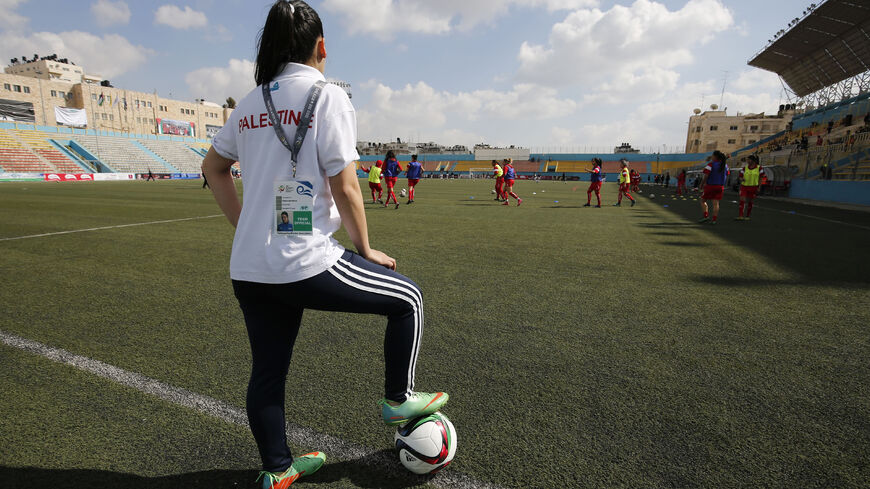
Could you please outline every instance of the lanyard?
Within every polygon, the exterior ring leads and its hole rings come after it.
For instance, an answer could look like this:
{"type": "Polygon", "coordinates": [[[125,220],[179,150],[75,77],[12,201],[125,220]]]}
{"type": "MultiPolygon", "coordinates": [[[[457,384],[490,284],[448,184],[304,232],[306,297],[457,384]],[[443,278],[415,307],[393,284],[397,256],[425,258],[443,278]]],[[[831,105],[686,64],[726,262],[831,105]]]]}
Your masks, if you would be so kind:
{"type": "Polygon", "coordinates": [[[291,153],[291,161],[293,169],[293,178],[296,178],[297,157],[308,131],[310,121],[312,119],[315,107],[324,87],[327,83],[323,81],[317,81],[311,88],[308,93],[306,104],[299,120],[294,141],[291,146],[283,130],[282,125],[271,96],[271,89],[269,83],[262,86],[264,100],[269,118],[279,140],[291,153]]]}

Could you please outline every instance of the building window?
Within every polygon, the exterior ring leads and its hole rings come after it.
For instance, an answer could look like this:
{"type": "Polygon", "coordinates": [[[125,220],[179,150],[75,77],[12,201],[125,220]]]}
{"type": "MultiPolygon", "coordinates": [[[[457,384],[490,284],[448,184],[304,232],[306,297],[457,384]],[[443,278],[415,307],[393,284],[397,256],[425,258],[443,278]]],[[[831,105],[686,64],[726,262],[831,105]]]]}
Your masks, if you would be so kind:
{"type": "Polygon", "coordinates": [[[4,89],[9,91],[10,89],[11,91],[11,85],[7,83],[4,84],[4,89]]]}
{"type": "Polygon", "coordinates": [[[73,92],[68,92],[67,97],[68,98],[72,98],[73,96],[73,92]]]}
{"type": "Polygon", "coordinates": [[[55,90],[51,90],[51,92],[50,92],[52,97],[56,97],[57,96],[57,92],[55,90]]]}
{"type": "Polygon", "coordinates": [[[101,115],[102,120],[107,120],[107,114],[103,113],[101,115]]]}
{"type": "Polygon", "coordinates": [[[109,114],[109,120],[111,121],[115,120],[113,118],[113,114],[109,114]]]}
{"type": "Polygon", "coordinates": [[[750,140],[749,139],[748,144],[752,144],[756,143],[756,140],[750,140]]]}
{"type": "Polygon", "coordinates": [[[729,139],[728,142],[728,144],[736,144],[736,139],[729,139]]]}
{"type": "Polygon", "coordinates": [[[20,85],[13,85],[13,90],[20,93],[22,90],[20,85]]]}
{"type": "Polygon", "coordinates": [[[31,93],[30,88],[27,86],[25,86],[23,87],[24,93],[28,94],[31,93]]]}
{"type": "Polygon", "coordinates": [[[97,100],[97,97],[95,93],[92,93],[91,96],[91,100],[97,100]]]}
{"type": "Polygon", "coordinates": [[[734,125],[730,126],[730,130],[733,131],[734,131],[738,130],[738,126],[732,126],[734,125]]]}
{"type": "Polygon", "coordinates": [[[710,131],[716,131],[718,130],[718,126],[714,125],[712,126],[710,126],[710,131]]]}
{"type": "Polygon", "coordinates": [[[147,102],[147,107],[151,108],[152,106],[151,102],[149,102],[151,101],[147,102]]]}
{"type": "Polygon", "coordinates": [[[752,126],[750,126],[750,131],[756,131],[758,130],[758,126],[756,125],[752,126]]]}

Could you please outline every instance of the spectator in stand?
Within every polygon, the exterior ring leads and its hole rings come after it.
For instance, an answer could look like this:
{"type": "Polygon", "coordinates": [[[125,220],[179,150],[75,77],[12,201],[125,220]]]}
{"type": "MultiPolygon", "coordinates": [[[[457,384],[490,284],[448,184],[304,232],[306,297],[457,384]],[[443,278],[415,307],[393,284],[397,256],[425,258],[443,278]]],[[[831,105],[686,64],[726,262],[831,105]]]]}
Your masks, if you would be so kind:
{"type": "Polygon", "coordinates": [[[817,136],[816,146],[818,147],[823,146],[824,142],[822,136],[820,135],[817,136]]]}
{"type": "Polygon", "coordinates": [[[809,145],[808,139],[806,135],[803,135],[800,140],[800,149],[804,151],[808,150],[808,143],[809,145]]]}
{"type": "Polygon", "coordinates": [[[670,179],[671,179],[670,174],[668,171],[665,175],[664,181],[665,183],[665,187],[667,188],[669,187],[670,179]]]}
{"type": "Polygon", "coordinates": [[[864,116],[863,123],[864,121],[864,126],[870,126],[870,112],[869,112],[864,116]]]}
{"type": "Polygon", "coordinates": [[[829,121],[827,125],[827,134],[830,135],[831,131],[832,131],[834,126],[834,122],[833,121],[829,121]]]}

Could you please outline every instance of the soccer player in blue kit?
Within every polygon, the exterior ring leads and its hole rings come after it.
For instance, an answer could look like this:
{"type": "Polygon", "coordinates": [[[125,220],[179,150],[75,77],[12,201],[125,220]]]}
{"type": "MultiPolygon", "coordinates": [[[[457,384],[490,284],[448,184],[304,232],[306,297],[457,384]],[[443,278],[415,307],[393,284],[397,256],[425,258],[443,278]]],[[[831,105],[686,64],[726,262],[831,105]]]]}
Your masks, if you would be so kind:
{"type": "Polygon", "coordinates": [[[409,197],[407,204],[412,204],[415,200],[415,188],[422,176],[422,165],[417,161],[418,155],[412,155],[406,171],[407,179],[408,177],[409,197]]]}

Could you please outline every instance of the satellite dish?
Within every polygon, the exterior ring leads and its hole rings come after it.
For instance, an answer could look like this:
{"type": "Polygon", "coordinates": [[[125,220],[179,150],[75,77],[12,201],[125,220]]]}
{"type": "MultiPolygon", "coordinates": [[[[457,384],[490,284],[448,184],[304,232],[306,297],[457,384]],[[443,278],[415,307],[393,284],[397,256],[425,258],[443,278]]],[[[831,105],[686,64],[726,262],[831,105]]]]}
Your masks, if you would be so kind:
{"type": "Polygon", "coordinates": [[[697,108],[696,107],[693,111],[694,114],[697,115],[701,114],[701,109],[697,108]]]}
{"type": "Polygon", "coordinates": [[[713,104],[710,106],[711,110],[718,110],[719,106],[717,104],[713,104]]]}

